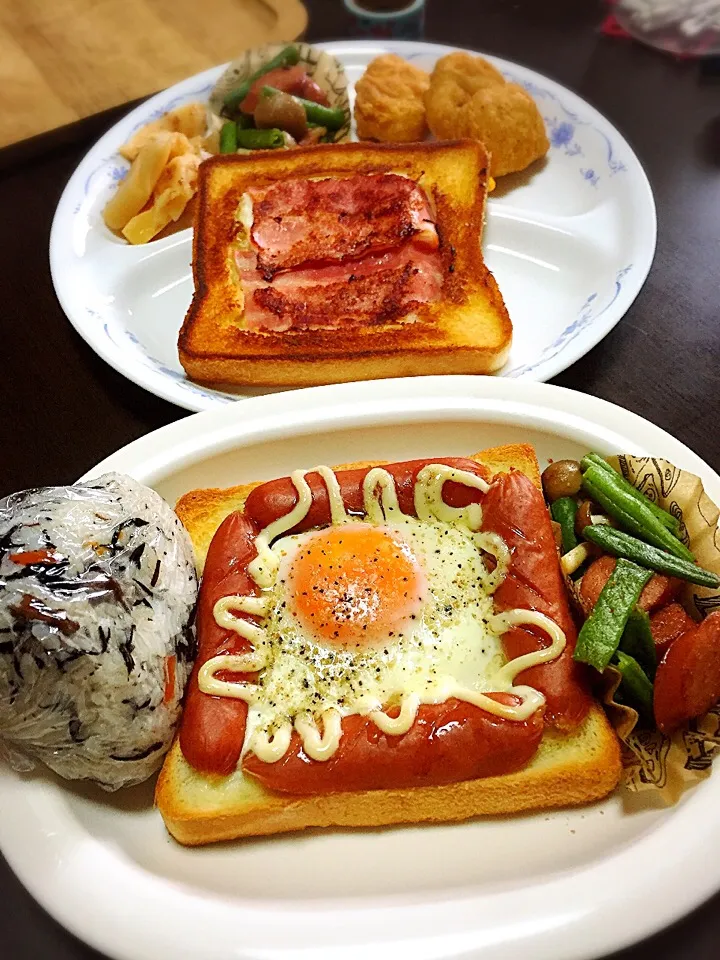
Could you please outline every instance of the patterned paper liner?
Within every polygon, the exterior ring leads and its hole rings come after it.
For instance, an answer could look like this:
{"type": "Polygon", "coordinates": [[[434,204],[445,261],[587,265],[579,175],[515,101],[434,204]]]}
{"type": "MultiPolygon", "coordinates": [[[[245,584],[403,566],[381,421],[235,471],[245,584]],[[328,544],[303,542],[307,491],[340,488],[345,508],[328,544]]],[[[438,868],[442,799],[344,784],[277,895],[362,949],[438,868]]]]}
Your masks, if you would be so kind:
{"type": "MultiPolygon", "coordinates": [[[[333,134],[333,142],[342,142],[348,140],[350,135],[351,115],[347,78],[343,67],[339,60],[327,53],[319,50],[306,43],[300,42],[294,44],[300,55],[299,63],[304,65],[309,76],[326,92],[331,108],[342,108],[348,121],[333,134]]],[[[287,46],[286,44],[272,44],[245,51],[229,65],[212,90],[209,100],[210,110],[219,117],[222,109],[224,97],[287,46]]]]}
{"type": "MultiPolygon", "coordinates": [[[[675,803],[685,790],[709,775],[713,758],[720,747],[720,703],[704,716],[690,721],[669,738],[655,730],[637,728],[638,713],[634,710],[614,702],[613,696],[620,682],[620,672],[609,666],[603,676],[603,699],[610,719],[623,743],[624,786],[633,794],[650,791],[667,803],[675,803]]],[[[607,459],[630,482],[652,500],[678,518],[681,523],[681,537],[695,555],[698,564],[720,576],[720,531],[718,527],[719,510],[708,498],[698,477],[659,458],[620,455],[607,459]]],[[[720,608],[720,591],[687,584],[682,599],[684,607],[697,619],[701,619],[714,609],[720,608]]]]}

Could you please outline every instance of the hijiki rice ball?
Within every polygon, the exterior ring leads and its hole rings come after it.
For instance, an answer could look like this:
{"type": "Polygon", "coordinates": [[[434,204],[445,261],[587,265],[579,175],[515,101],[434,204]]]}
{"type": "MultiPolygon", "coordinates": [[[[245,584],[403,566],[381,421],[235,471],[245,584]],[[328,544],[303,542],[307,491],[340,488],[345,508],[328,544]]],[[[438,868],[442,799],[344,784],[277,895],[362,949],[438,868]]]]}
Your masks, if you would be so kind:
{"type": "Polygon", "coordinates": [[[99,479],[70,486],[27,490],[0,500],[0,751],[17,769],[27,769],[40,760],[63,778],[92,780],[109,790],[140,783],[156,770],[170,744],[180,714],[182,694],[195,656],[193,617],[198,589],[191,540],[174,512],[157,493],[125,475],[107,474],[99,479]]]}

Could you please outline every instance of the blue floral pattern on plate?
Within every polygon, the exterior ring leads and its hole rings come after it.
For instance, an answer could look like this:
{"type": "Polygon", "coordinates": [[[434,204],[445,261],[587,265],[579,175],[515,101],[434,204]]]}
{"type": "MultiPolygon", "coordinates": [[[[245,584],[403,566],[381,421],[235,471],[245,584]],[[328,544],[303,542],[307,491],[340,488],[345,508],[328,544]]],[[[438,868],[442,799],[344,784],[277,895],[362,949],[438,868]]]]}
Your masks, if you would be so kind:
{"type": "Polygon", "coordinates": [[[534,363],[519,366],[503,373],[510,378],[516,378],[530,375],[535,370],[555,357],[586,328],[592,324],[614,304],[621,292],[624,279],[632,269],[632,263],[618,271],[615,280],[615,289],[612,298],[600,309],[596,309],[598,298],[597,292],[589,294],[579,311],[575,319],[543,350],[534,363]]]}
{"type": "Polygon", "coordinates": [[[573,138],[578,127],[590,127],[604,141],[608,171],[610,176],[625,172],[627,168],[626,164],[616,156],[614,146],[607,134],[589,120],[583,119],[576,113],[568,108],[554,91],[541,86],[536,82],[523,79],[509,72],[503,72],[507,79],[520,85],[542,106],[546,103],[553,104],[562,111],[565,119],[559,120],[554,116],[544,116],[545,122],[549,130],[549,139],[554,149],[563,148],[568,155],[583,155],[579,145],[574,144],[573,138]]]}
{"type": "MultiPolygon", "coordinates": [[[[584,157],[584,152],[576,137],[577,127],[591,127],[602,139],[606,145],[608,176],[614,176],[627,170],[626,164],[615,156],[613,144],[607,135],[588,120],[581,119],[574,111],[570,110],[554,92],[532,81],[525,80],[507,71],[503,74],[508,80],[519,84],[534,98],[540,107],[552,104],[556,110],[556,114],[550,114],[546,109],[543,117],[548,133],[551,149],[563,151],[567,157],[584,157]],[[563,118],[557,117],[557,109],[562,112],[563,118]]],[[[591,168],[578,166],[578,173],[589,186],[596,187],[601,175],[591,168]]]]}

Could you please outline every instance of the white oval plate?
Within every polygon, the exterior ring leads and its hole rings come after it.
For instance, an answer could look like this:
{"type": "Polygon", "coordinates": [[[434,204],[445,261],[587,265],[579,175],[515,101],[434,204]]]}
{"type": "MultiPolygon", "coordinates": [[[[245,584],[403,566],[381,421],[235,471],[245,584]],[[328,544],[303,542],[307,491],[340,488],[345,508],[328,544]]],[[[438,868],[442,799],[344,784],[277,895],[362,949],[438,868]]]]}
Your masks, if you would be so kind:
{"type": "MultiPolygon", "coordinates": [[[[490,200],[483,244],[486,261],[497,279],[514,325],[514,343],[502,376],[544,381],[566,368],[601,340],[627,311],[647,276],[654,254],[656,238],[655,206],[647,177],[627,142],[601,114],[569,90],[523,66],[489,57],[508,78],[523,85],[536,100],[545,120],[552,146],[547,161],[522,174],[506,177],[490,200]]],[[[100,213],[128,166],[116,151],[137,128],[183,102],[206,99],[223,66],[196,75],[155,96],[126,116],[98,141],[75,170],[58,204],[50,239],[50,264],[57,296],[67,316],[91,347],[115,369],[155,394],[190,410],[203,410],[239,398],[273,391],[245,388],[218,390],[188,381],[177,355],[177,336],[192,295],[190,230],[134,248],[107,231],[100,213]]],[[[439,57],[457,48],[426,43],[353,41],[317,44],[340,58],[353,86],[372,58],[390,49],[429,71],[439,57]]]]}
{"type": "MultiPolygon", "coordinates": [[[[651,933],[689,911],[720,886],[720,778],[717,771],[672,809],[625,811],[620,795],[582,809],[444,825],[305,833],[187,850],[172,842],[152,804],[152,784],[112,796],[58,782],[42,771],[26,777],[0,767],[0,849],[25,886],[57,920],[95,947],[120,960],[368,960],[583,960],[610,952],[651,933]]],[[[465,455],[490,445],[516,441],[534,442],[540,458],[578,456],[588,450],[659,455],[701,476],[710,497],[720,503],[720,478],[689,449],[651,423],[604,401],[548,385],[473,377],[430,377],[314,388],[295,392],[289,405],[283,395],[252,399],[179,421],[129,445],[88,472],[88,478],[110,469],[123,471],[154,487],[170,501],[195,486],[222,486],[277,476],[299,467],[367,459],[400,459],[439,454],[465,455]]]]}

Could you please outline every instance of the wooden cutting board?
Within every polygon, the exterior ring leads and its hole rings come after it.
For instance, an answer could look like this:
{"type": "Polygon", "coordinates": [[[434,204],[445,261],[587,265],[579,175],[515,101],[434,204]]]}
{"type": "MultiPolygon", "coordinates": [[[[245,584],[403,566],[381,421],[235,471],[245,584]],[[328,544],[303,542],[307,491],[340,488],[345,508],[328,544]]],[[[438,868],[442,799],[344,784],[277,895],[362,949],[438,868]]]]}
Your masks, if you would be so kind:
{"type": "Polygon", "coordinates": [[[301,35],[307,24],[307,12],[300,0],[0,0],[0,88],[3,94],[0,115],[0,147],[155,92],[204,69],[231,59],[244,49],[270,42],[290,41],[301,35]]]}

